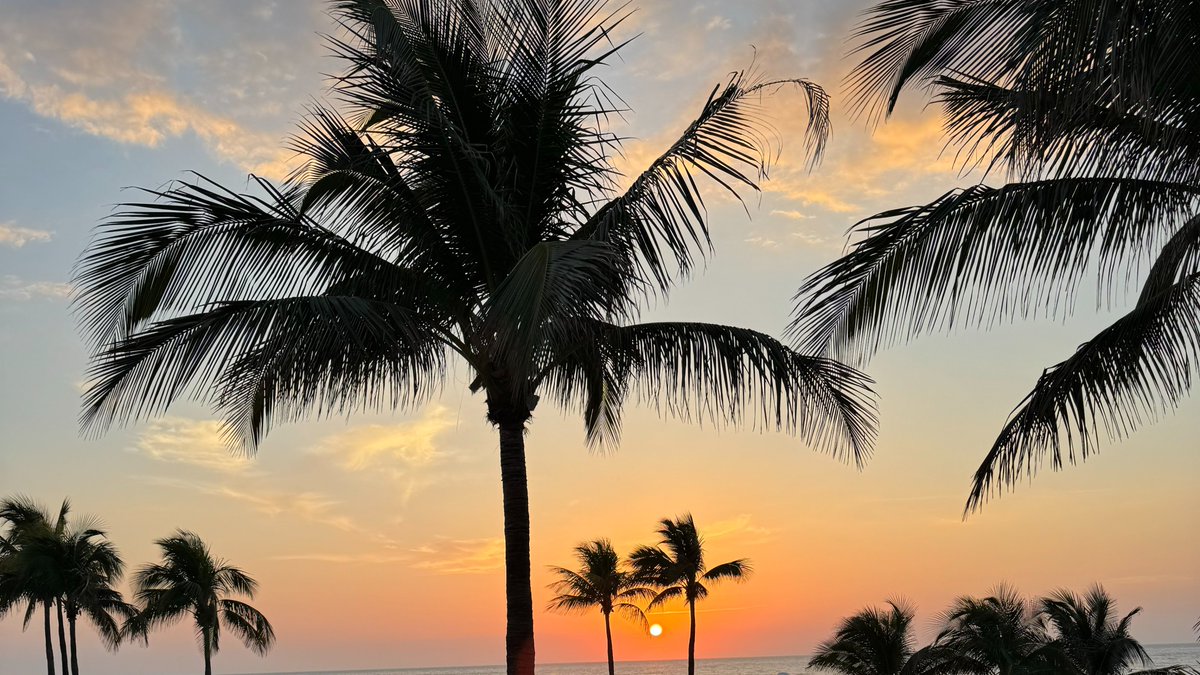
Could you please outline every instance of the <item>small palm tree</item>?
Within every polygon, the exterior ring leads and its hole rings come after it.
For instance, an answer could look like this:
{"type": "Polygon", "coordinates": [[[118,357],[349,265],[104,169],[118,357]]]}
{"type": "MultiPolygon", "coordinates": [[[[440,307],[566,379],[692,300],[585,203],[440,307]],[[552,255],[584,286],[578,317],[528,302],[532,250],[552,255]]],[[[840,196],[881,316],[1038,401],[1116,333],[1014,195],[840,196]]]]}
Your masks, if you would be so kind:
{"type": "Polygon", "coordinates": [[[748,560],[740,559],[709,567],[705,564],[703,540],[696,528],[690,513],[676,519],[662,519],[658,533],[661,538],[658,546],[641,546],[629,556],[638,582],[652,584],[660,589],[650,602],[649,608],[657,607],[673,599],[683,599],[688,606],[690,621],[688,652],[688,675],[695,675],[696,602],[708,596],[708,586],[725,580],[744,581],[752,570],[748,560]]]}
{"type": "Polygon", "coordinates": [[[1098,584],[1081,597],[1071,591],[1061,590],[1041,599],[1039,614],[1055,635],[1049,646],[1062,652],[1076,668],[1078,675],[1125,675],[1137,667],[1150,668],[1140,671],[1138,675],[1172,672],[1187,672],[1187,669],[1157,669],[1152,667],[1152,660],[1140,642],[1131,635],[1130,626],[1134,617],[1141,611],[1140,606],[1118,619],[1115,600],[1098,584]]]}
{"type": "Polygon", "coordinates": [[[843,675],[935,675],[965,671],[955,668],[955,660],[950,652],[939,645],[931,645],[917,650],[912,624],[915,612],[906,602],[888,601],[889,609],[867,608],[841,622],[833,638],[820,644],[808,664],[809,668],[834,671],[843,675]]]}
{"type": "Polygon", "coordinates": [[[639,586],[607,539],[600,539],[579,544],[574,550],[581,568],[577,571],[561,567],[550,568],[559,579],[550,585],[556,596],[549,604],[549,610],[567,612],[583,612],[596,608],[604,617],[609,675],[614,675],[615,666],[610,617],[615,611],[644,626],[648,623],[643,611],[633,600],[653,598],[655,594],[653,590],[639,586]]]}
{"type": "Polygon", "coordinates": [[[274,631],[264,615],[246,603],[227,597],[232,594],[253,598],[258,586],[257,582],[240,569],[214,557],[205,543],[194,533],[180,530],[175,535],[156,541],[162,552],[163,562],[141,567],[134,576],[133,584],[140,609],[125,627],[128,633],[148,641],[149,630],[171,624],[188,615],[193,619],[204,657],[204,674],[212,674],[211,658],[220,649],[220,637],[222,626],[230,631],[255,653],[265,655],[275,641],[274,631]]]}
{"type": "Polygon", "coordinates": [[[944,107],[947,141],[972,163],[1006,169],[1011,182],[996,188],[982,183],[949,192],[927,204],[892,209],[863,220],[848,254],[812,275],[799,292],[794,330],[801,352],[864,360],[881,347],[930,331],[1070,312],[1081,280],[1094,273],[1101,297],[1128,296],[1133,308],[1076,349],[1068,358],[1045,370],[997,436],[975,474],[967,509],[1035,472],[1048,456],[1054,470],[1095,453],[1102,437],[1119,438],[1173,410],[1190,392],[1200,360],[1200,141],[1200,58],[1200,4],[1196,0],[918,1],[876,1],[857,30],[862,59],[850,76],[855,104],[874,118],[890,113],[904,89],[929,90],[944,107]]]}
{"type": "Polygon", "coordinates": [[[23,628],[27,628],[39,606],[43,609],[45,648],[48,675],[55,675],[55,661],[52,628],[52,611],[57,611],[59,644],[63,675],[67,675],[68,662],[62,610],[60,601],[64,588],[59,544],[66,531],[70,505],[69,500],[64,500],[56,518],[30,498],[18,496],[0,501],[0,523],[7,528],[2,538],[4,555],[0,559],[0,617],[20,605],[25,604],[23,628]]]}
{"type": "Polygon", "coordinates": [[[990,596],[981,599],[965,596],[957,599],[943,615],[945,627],[936,641],[956,656],[969,672],[1002,675],[1046,675],[1071,671],[1070,664],[1058,651],[1048,647],[1049,637],[1047,630],[1036,618],[1028,603],[1012,588],[1002,584],[997,587],[990,596]]]}
{"type": "Polygon", "coordinates": [[[121,622],[127,622],[136,613],[133,605],[129,604],[114,586],[119,583],[124,573],[125,565],[115,546],[107,540],[104,532],[94,527],[84,527],[80,530],[70,532],[63,542],[63,561],[64,593],[62,600],[68,625],[71,667],[72,675],[79,675],[76,624],[80,616],[86,616],[96,628],[104,645],[110,649],[117,649],[122,639],[121,622]]]}

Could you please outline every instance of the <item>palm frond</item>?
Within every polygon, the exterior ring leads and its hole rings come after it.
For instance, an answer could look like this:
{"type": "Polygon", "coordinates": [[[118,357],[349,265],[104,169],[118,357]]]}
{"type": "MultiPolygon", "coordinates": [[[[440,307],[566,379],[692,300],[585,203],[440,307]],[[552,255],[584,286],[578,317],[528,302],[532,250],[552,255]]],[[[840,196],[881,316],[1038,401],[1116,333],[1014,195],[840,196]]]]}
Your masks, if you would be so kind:
{"type": "Polygon", "coordinates": [[[813,163],[820,159],[829,130],[828,97],[820,87],[806,80],[763,81],[744,71],[734,73],[724,85],[716,86],[698,116],[674,144],[635,179],[625,193],[604,205],[571,236],[575,238],[609,242],[665,294],[678,274],[686,274],[710,246],[708,219],[697,177],[706,177],[741,202],[743,190],[758,191],[757,182],[768,174],[775,144],[757,106],[761,96],[787,86],[797,87],[805,94],[809,112],[808,151],[813,163]]]}
{"type": "Polygon", "coordinates": [[[263,614],[256,609],[242,602],[230,599],[222,599],[220,603],[221,619],[225,627],[230,630],[249,648],[258,655],[265,655],[275,643],[275,634],[272,626],[263,614]]]}
{"type": "Polygon", "coordinates": [[[990,324],[1015,317],[1043,313],[1053,316],[1068,313],[1079,276],[1092,262],[1099,262],[1107,286],[1120,286],[1146,249],[1147,242],[1164,241],[1180,226],[1200,200],[1200,188],[1183,184],[1116,178],[1065,178],[993,188],[981,185],[948,193],[929,204],[883,212],[858,225],[865,237],[847,255],[812,274],[797,294],[795,316],[789,329],[802,352],[865,359],[880,348],[919,334],[969,324],[990,324]]]}
{"type": "Polygon", "coordinates": [[[1189,390],[1200,358],[1200,337],[1194,327],[1200,324],[1200,271],[1153,296],[1142,299],[1134,309],[1080,347],[1071,357],[1046,371],[1002,431],[976,473],[966,510],[977,510],[992,493],[1035,473],[1048,453],[1054,470],[1087,457],[1097,451],[1097,437],[1103,429],[1109,438],[1122,438],[1135,428],[1174,407],[1189,390]]]}

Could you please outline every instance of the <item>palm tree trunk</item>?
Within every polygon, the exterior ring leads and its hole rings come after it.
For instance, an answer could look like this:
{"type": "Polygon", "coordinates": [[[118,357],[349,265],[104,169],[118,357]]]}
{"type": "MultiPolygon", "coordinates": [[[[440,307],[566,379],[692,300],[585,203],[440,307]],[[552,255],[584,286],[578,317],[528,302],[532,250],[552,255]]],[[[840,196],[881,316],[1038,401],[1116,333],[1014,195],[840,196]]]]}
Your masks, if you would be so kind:
{"type": "Polygon", "coordinates": [[[204,675],[212,675],[211,654],[211,631],[205,627],[202,631],[203,650],[205,666],[204,675]]]}
{"type": "Polygon", "coordinates": [[[530,563],[530,531],[528,491],[524,444],[524,421],[502,420],[499,425],[504,521],[506,575],[507,617],[506,651],[508,675],[533,675],[535,659],[530,563]]]}
{"type": "Polygon", "coordinates": [[[689,600],[690,628],[688,651],[688,675],[694,675],[695,671],[695,650],[696,628],[696,621],[695,604],[694,600],[689,600]]]}
{"type": "Polygon", "coordinates": [[[68,610],[67,616],[69,629],[69,639],[71,666],[72,675],[79,675],[79,670],[77,654],[77,636],[76,634],[77,610],[73,607],[68,610]]]}
{"type": "Polygon", "coordinates": [[[55,670],[52,633],[51,624],[50,601],[43,602],[44,612],[44,624],[46,661],[47,660],[48,675],[55,675],[55,670]]]}
{"type": "Polygon", "coordinates": [[[609,675],[615,675],[615,668],[613,647],[610,622],[610,614],[604,614],[607,645],[608,669],[609,675]]]}
{"type": "Polygon", "coordinates": [[[60,646],[61,664],[61,669],[62,675],[69,675],[69,665],[64,626],[64,619],[61,601],[56,600],[55,604],[57,609],[59,648],[60,646]]]}

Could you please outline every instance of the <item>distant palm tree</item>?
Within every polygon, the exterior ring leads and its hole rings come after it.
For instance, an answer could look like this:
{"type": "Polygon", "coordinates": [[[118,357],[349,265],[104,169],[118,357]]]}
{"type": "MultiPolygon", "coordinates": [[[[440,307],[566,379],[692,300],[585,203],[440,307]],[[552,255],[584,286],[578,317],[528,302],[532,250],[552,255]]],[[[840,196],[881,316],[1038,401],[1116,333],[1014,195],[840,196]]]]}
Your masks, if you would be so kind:
{"type": "Polygon", "coordinates": [[[705,564],[703,540],[696,528],[690,513],[676,519],[662,519],[658,533],[661,537],[659,546],[641,546],[631,554],[630,561],[635,571],[635,577],[639,582],[653,584],[661,589],[650,602],[649,608],[657,607],[673,599],[683,599],[688,606],[690,621],[688,652],[688,675],[695,674],[696,602],[708,596],[708,585],[726,580],[743,581],[749,576],[751,569],[748,559],[740,559],[709,567],[705,564]]]}
{"type": "Polygon", "coordinates": [[[67,651],[60,600],[64,590],[59,544],[66,531],[70,505],[69,500],[64,500],[55,518],[32,499],[19,496],[0,500],[0,522],[8,528],[2,538],[4,554],[0,559],[0,617],[19,605],[25,604],[23,628],[27,628],[39,606],[43,608],[45,648],[48,675],[55,675],[55,662],[52,632],[52,609],[57,610],[59,643],[63,675],[68,673],[67,651]]]}
{"type": "Polygon", "coordinates": [[[70,656],[72,675],[79,675],[76,627],[77,620],[81,614],[89,619],[97,629],[103,644],[113,650],[120,644],[122,636],[121,623],[126,622],[135,614],[135,610],[114,587],[122,578],[125,566],[119,553],[113,544],[105,539],[105,533],[93,527],[85,527],[79,530],[69,532],[63,544],[63,558],[64,594],[62,598],[69,629],[70,656]]]}
{"type": "Polygon", "coordinates": [[[1028,603],[1014,589],[1001,584],[987,598],[962,597],[957,599],[943,615],[944,628],[936,642],[955,655],[969,672],[1002,675],[1051,675],[1070,672],[1070,662],[1059,652],[1048,647],[1049,637],[1045,626],[1038,622],[1028,603]]]}
{"type": "Polygon", "coordinates": [[[578,571],[560,567],[550,568],[559,579],[550,585],[557,595],[550,602],[549,607],[552,611],[573,612],[585,612],[594,608],[599,610],[604,617],[609,675],[614,675],[615,667],[610,617],[614,611],[645,627],[647,622],[643,610],[632,600],[647,599],[655,597],[655,591],[636,584],[633,574],[627,570],[609,541],[604,538],[579,544],[575,550],[580,567],[578,571]]]}
{"type": "Polygon", "coordinates": [[[192,617],[203,653],[205,675],[212,674],[211,657],[220,649],[220,637],[222,626],[230,631],[255,653],[265,655],[275,641],[274,631],[265,616],[250,605],[226,596],[241,595],[252,598],[257,589],[257,582],[240,569],[214,557],[204,542],[194,533],[180,530],[172,536],[156,541],[162,552],[163,563],[142,566],[133,577],[135,597],[140,605],[139,611],[126,626],[127,633],[146,640],[150,630],[171,624],[188,615],[192,617]]]}
{"type": "Polygon", "coordinates": [[[1130,634],[1130,626],[1134,617],[1141,611],[1140,607],[1119,618],[1116,613],[1115,602],[1101,586],[1095,586],[1082,597],[1066,590],[1061,590],[1041,599],[1039,614],[1054,633],[1050,646],[1062,652],[1076,668],[1077,675],[1125,675],[1137,667],[1150,668],[1138,671],[1138,675],[1158,673],[1191,672],[1185,668],[1153,668],[1151,658],[1142,645],[1130,634]]]}
{"type": "Polygon", "coordinates": [[[937,675],[968,672],[955,666],[956,661],[950,652],[937,644],[917,649],[912,626],[915,612],[907,603],[888,601],[889,609],[867,608],[841,622],[833,638],[820,644],[807,666],[811,669],[829,670],[846,675],[937,675]]]}
{"type": "Polygon", "coordinates": [[[802,352],[865,360],[879,348],[924,332],[1039,315],[1066,316],[1082,277],[1095,272],[1102,300],[1126,295],[1142,279],[1134,307],[1055,366],[1046,369],[1003,428],[975,474],[968,509],[1039,469],[1048,454],[1055,470],[1095,453],[1100,435],[1118,438],[1172,410],[1190,392],[1200,360],[1200,87],[1200,58],[1200,0],[1059,0],[1055,2],[971,0],[885,0],[871,7],[856,33],[864,59],[850,75],[856,107],[876,119],[891,112],[903,89],[930,89],[944,106],[948,142],[972,163],[1005,168],[1016,181],[998,188],[980,184],[949,192],[927,204],[893,209],[864,220],[849,254],[811,275],[800,290],[793,331],[802,352]]]}
{"type": "Polygon", "coordinates": [[[628,398],[657,403],[660,411],[680,418],[752,424],[798,433],[813,444],[862,460],[873,440],[875,422],[868,378],[834,360],[800,355],[766,334],[736,327],[684,322],[638,323],[641,309],[662,299],[707,254],[712,241],[700,183],[733,195],[755,190],[778,147],[761,115],[762,98],[784,87],[796,87],[807,100],[809,158],[819,158],[828,129],[828,96],[806,79],[769,80],[737,72],[710,94],[681,136],[621,189],[614,162],[621,144],[607,123],[619,104],[596,73],[624,44],[610,41],[627,10],[596,0],[486,2],[478,0],[339,0],[331,3],[345,37],[328,39],[347,70],[335,83],[347,115],[319,106],[307,117],[294,144],[308,164],[280,187],[256,178],[257,195],[239,194],[203,180],[151,192],[145,203],[128,204],[104,224],[78,266],[80,321],[95,345],[84,417],[88,430],[157,413],[188,393],[215,402],[233,432],[252,450],[273,424],[366,409],[413,409],[441,390],[450,358],[461,359],[471,371],[469,389],[486,395],[487,420],[498,429],[503,499],[507,603],[507,661],[509,673],[532,674],[534,657],[525,430],[541,397],[582,413],[589,443],[615,445],[628,398]]]}

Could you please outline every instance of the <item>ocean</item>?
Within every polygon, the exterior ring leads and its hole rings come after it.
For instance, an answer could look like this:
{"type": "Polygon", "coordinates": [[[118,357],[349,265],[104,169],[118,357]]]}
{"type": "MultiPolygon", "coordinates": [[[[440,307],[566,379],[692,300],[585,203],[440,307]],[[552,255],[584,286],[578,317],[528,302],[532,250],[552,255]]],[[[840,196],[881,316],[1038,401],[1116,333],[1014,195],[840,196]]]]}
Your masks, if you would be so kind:
{"type": "MultiPolygon", "coordinates": [[[[697,661],[697,673],[704,675],[815,675],[818,671],[807,670],[808,657],[803,656],[720,659],[702,659],[697,661]]],[[[269,675],[504,675],[504,666],[479,666],[472,667],[387,669],[383,670],[315,671],[300,673],[278,673],[269,675]]],[[[1147,649],[1156,666],[1185,665],[1200,666],[1200,644],[1148,645],[1147,649]]],[[[645,662],[617,662],[616,673],[623,675],[676,675],[686,671],[686,660],[645,662]]],[[[607,675],[607,663],[576,663],[572,664],[546,664],[537,666],[539,675],[607,675]]]]}

